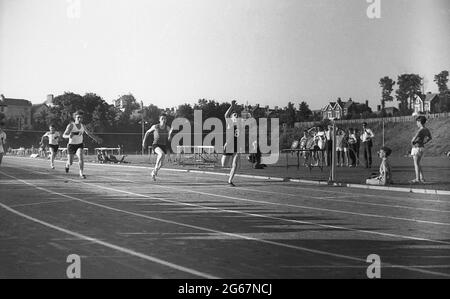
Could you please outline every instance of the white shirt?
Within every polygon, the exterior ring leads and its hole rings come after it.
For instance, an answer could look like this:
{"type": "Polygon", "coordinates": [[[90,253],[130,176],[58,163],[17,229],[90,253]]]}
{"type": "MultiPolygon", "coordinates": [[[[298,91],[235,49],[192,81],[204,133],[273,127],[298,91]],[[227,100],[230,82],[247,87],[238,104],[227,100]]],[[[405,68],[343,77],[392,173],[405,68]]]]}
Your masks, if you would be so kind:
{"type": "Polygon", "coordinates": [[[4,153],[4,150],[3,145],[6,140],[6,133],[2,131],[1,133],[0,131],[0,153],[4,153]]]}
{"type": "Polygon", "coordinates": [[[324,149],[325,148],[325,144],[326,136],[325,132],[321,131],[320,131],[316,134],[317,144],[318,145],[320,149],[324,149]]]}
{"type": "Polygon", "coordinates": [[[331,130],[328,130],[324,133],[326,133],[326,138],[327,140],[331,140],[331,130]]]}
{"type": "Polygon", "coordinates": [[[58,145],[58,141],[60,137],[60,133],[55,131],[54,133],[48,132],[44,134],[44,137],[48,137],[49,139],[49,144],[52,145],[58,145]]]}
{"type": "Polygon", "coordinates": [[[364,129],[360,137],[360,138],[362,142],[366,142],[373,138],[374,138],[375,135],[374,134],[371,129],[367,128],[365,129],[364,129]]]}
{"type": "Polygon", "coordinates": [[[70,131],[68,135],[70,136],[70,133],[74,133],[76,134],[71,137],[69,137],[69,144],[79,144],[83,143],[83,135],[85,131],[84,125],[82,124],[78,124],[82,127],[79,129],[75,123],[72,123],[68,125],[68,129],[71,125],[72,126],[72,130],[70,131]]]}

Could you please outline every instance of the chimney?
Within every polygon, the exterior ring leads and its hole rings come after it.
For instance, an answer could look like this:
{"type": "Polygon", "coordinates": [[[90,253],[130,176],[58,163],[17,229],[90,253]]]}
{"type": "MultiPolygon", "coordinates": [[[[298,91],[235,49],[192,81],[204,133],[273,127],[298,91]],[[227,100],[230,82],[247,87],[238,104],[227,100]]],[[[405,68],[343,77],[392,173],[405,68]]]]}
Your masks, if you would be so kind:
{"type": "Polygon", "coordinates": [[[367,101],[366,99],[365,103],[368,108],[369,106],[368,99],[367,101]]]}

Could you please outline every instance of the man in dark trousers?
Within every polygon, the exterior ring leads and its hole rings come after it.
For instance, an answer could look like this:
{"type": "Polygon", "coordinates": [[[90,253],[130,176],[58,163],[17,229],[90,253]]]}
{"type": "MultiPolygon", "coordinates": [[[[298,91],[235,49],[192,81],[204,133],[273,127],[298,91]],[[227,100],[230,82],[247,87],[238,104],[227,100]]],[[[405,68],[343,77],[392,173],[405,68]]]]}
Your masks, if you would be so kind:
{"type": "Polygon", "coordinates": [[[366,168],[371,168],[372,166],[372,155],[373,139],[375,136],[373,132],[370,128],[367,128],[367,124],[365,121],[362,125],[362,129],[360,137],[362,144],[364,153],[365,165],[366,168]]]}

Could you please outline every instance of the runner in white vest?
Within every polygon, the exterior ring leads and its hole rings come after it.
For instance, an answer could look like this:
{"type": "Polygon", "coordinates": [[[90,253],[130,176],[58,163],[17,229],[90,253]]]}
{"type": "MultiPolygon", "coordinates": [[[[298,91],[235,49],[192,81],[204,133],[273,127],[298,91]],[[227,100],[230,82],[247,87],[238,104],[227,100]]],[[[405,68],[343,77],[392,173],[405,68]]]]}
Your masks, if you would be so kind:
{"type": "Polygon", "coordinates": [[[78,111],[74,113],[74,122],[70,123],[67,127],[62,137],[70,139],[67,146],[68,158],[65,169],[66,173],[69,173],[69,168],[72,164],[74,155],[76,154],[78,158],[79,168],[79,173],[80,177],[85,179],[86,177],[83,172],[84,168],[84,155],[83,134],[85,133],[96,142],[100,144],[101,140],[86,129],[82,122],[83,116],[83,111],[78,111]]]}
{"type": "Polygon", "coordinates": [[[43,145],[43,141],[46,136],[49,140],[49,147],[51,155],[50,160],[51,160],[50,165],[53,170],[54,168],[54,161],[59,148],[59,142],[61,137],[59,132],[57,131],[56,130],[54,125],[50,125],[49,127],[49,131],[44,134],[41,138],[41,145],[43,145]]]}

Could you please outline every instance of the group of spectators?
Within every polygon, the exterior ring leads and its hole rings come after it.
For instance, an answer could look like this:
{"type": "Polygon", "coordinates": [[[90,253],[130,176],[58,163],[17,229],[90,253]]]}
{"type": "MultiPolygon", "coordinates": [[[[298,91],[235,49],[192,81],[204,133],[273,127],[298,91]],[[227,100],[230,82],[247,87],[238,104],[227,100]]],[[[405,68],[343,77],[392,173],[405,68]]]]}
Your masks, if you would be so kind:
{"type": "MultiPolygon", "coordinates": [[[[365,168],[372,168],[372,152],[374,133],[370,128],[367,128],[367,123],[363,122],[361,130],[354,128],[350,128],[347,130],[337,129],[336,136],[336,154],[338,167],[355,167],[360,165],[360,150],[363,151],[365,162],[365,168]]],[[[304,130],[303,135],[298,144],[299,148],[303,150],[302,155],[305,159],[305,165],[317,166],[325,164],[330,167],[332,162],[333,140],[333,125],[328,125],[326,130],[321,126],[316,127],[309,130],[304,130]]]]}
{"type": "MultiPolygon", "coordinates": [[[[336,158],[338,167],[356,167],[360,164],[360,151],[363,152],[365,168],[372,168],[372,156],[373,140],[375,135],[371,129],[367,127],[367,123],[363,122],[361,130],[352,127],[346,130],[342,129],[337,129],[335,141],[336,143],[336,158]]],[[[333,126],[328,124],[326,132],[322,127],[317,127],[316,129],[304,130],[303,135],[298,144],[299,148],[303,150],[302,155],[305,159],[305,165],[313,166],[317,166],[319,162],[325,160],[327,166],[331,166],[332,162],[333,140],[333,126]]],[[[415,178],[409,181],[410,184],[418,184],[426,182],[423,174],[421,163],[425,150],[425,145],[432,140],[431,132],[425,127],[426,117],[421,115],[416,118],[416,123],[418,130],[411,140],[411,148],[410,155],[413,159],[415,172],[415,178]]],[[[377,185],[387,185],[393,183],[391,168],[388,158],[393,151],[388,147],[383,145],[377,152],[381,162],[379,172],[366,180],[366,184],[377,185]]],[[[294,142],[293,147],[298,146],[294,142]]]]}

